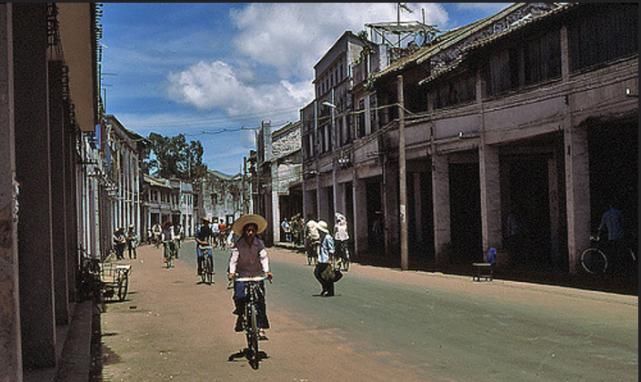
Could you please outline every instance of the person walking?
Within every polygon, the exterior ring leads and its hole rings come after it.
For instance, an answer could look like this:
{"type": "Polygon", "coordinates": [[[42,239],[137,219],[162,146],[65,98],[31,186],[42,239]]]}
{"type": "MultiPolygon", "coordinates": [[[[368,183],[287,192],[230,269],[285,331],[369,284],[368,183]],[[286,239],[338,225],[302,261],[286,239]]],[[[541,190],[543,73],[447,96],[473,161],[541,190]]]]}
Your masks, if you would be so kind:
{"type": "Polygon", "coordinates": [[[281,223],[281,227],[283,231],[284,235],[284,241],[287,242],[291,242],[291,227],[287,219],[288,218],[283,218],[283,219],[281,223]]]}
{"type": "Polygon", "coordinates": [[[127,242],[123,227],[118,227],[114,233],[112,238],[113,244],[114,249],[116,253],[116,260],[120,260],[124,259],[124,250],[126,246],[127,242]]]}
{"type": "Polygon", "coordinates": [[[316,262],[318,255],[318,247],[320,243],[320,237],[316,221],[312,219],[311,213],[307,215],[308,222],[305,225],[305,247],[308,259],[308,266],[316,262]]]}
{"type": "Polygon", "coordinates": [[[134,225],[133,224],[128,227],[130,228],[129,229],[127,235],[127,244],[129,259],[136,259],[137,257],[137,253],[136,249],[138,244],[138,239],[137,234],[136,234],[134,225]]]}
{"type": "MultiPolygon", "coordinates": [[[[229,264],[228,278],[232,280],[236,277],[254,277],[266,275],[271,282],[273,276],[269,267],[269,258],[263,241],[255,235],[263,233],[269,224],[262,216],[254,214],[242,215],[232,226],[232,230],[239,238],[232,248],[229,264]]],[[[238,315],[234,331],[239,332],[243,330],[243,317],[248,297],[245,293],[245,282],[239,281],[234,281],[234,292],[233,299],[235,306],[234,314],[238,315]]],[[[270,327],[266,312],[264,281],[260,285],[262,293],[259,294],[259,300],[257,304],[257,325],[260,330],[259,334],[261,339],[266,339],[264,331],[270,327]]]]}
{"type": "Polygon", "coordinates": [[[327,267],[331,267],[330,258],[335,252],[334,240],[329,232],[328,224],[322,220],[317,223],[317,228],[320,234],[320,244],[318,252],[318,259],[314,271],[314,275],[321,285],[322,289],[320,295],[324,297],[329,297],[334,296],[334,281],[331,277],[327,277],[328,271],[327,267]]]}
{"type": "Polygon", "coordinates": [[[598,240],[604,231],[607,231],[607,249],[612,259],[612,272],[617,273],[620,271],[625,271],[622,265],[623,263],[621,258],[623,251],[624,245],[623,241],[624,237],[623,219],[623,215],[621,210],[615,207],[614,203],[610,202],[608,205],[608,209],[603,213],[598,229],[598,240]]]}
{"type": "Polygon", "coordinates": [[[157,249],[159,246],[161,241],[162,229],[161,225],[157,223],[153,225],[152,230],[153,238],[153,242],[157,249]]]}
{"type": "Polygon", "coordinates": [[[336,247],[336,256],[341,259],[341,263],[343,266],[344,270],[346,270],[345,265],[346,261],[349,261],[349,251],[347,245],[349,238],[347,220],[345,216],[340,213],[335,213],[335,218],[336,220],[334,229],[335,231],[334,236],[336,247]]]}

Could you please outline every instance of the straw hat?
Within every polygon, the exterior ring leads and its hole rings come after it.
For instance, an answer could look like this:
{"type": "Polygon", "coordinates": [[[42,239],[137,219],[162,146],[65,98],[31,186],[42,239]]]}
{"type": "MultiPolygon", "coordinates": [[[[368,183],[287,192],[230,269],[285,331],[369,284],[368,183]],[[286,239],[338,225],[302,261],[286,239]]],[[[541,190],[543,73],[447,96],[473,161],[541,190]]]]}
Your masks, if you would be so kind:
{"type": "Polygon", "coordinates": [[[244,227],[248,224],[255,224],[257,227],[257,234],[261,233],[266,229],[268,224],[266,220],[262,216],[255,214],[249,214],[247,215],[243,215],[233,223],[232,229],[237,236],[242,236],[244,227]]]}
{"type": "Polygon", "coordinates": [[[321,220],[317,223],[317,226],[318,230],[322,231],[326,233],[330,233],[329,232],[328,224],[325,221],[321,220]]]}
{"type": "Polygon", "coordinates": [[[211,222],[209,218],[207,217],[203,217],[200,219],[204,222],[210,223],[211,222]]]}

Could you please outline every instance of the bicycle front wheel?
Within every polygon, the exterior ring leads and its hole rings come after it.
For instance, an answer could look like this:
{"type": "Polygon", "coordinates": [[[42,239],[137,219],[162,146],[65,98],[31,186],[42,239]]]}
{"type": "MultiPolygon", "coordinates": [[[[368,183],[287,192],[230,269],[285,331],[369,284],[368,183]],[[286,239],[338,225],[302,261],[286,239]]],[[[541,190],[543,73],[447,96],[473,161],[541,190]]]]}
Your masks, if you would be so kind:
{"type": "Polygon", "coordinates": [[[249,321],[249,328],[247,328],[248,332],[248,346],[250,354],[250,364],[252,368],[257,369],[259,360],[258,357],[259,353],[258,346],[258,335],[257,318],[257,314],[256,307],[252,304],[248,305],[249,321]]]}
{"type": "Polygon", "coordinates": [[[121,276],[120,282],[118,284],[118,289],[117,294],[120,301],[124,301],[126,297],[128,289],[128,276],[121,276]]]}
{"type": "Polygon", "coordinates": [[[581,264],[585,271],[591,274],[601,274],[606,272],[608,265],[607,257],[600,249],[596,248],[588,248],[582,252],[580,259],[581,260],[581,264]]]}
{"type": "Polygon", "coordinates": [[[208,284],[211,284],[213,280],[213,261],[212,257],[208,256],[207,255],[205,266],[206,270],[207,280],[206,280],[208,284]]]}

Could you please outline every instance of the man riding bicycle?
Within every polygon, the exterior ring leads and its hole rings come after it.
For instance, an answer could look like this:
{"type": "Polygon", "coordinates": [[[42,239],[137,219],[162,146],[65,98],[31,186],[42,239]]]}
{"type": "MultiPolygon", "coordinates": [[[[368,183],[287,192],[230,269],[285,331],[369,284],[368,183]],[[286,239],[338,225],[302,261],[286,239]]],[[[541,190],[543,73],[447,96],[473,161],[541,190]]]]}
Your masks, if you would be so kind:
{"type": "MultiPolygon", "coordinates": [[[[229,262],[229,268],[228,279],[232,279],[237,275],[241,277],[253,277],[265,275],[271,280],[272,274],[269,269],[269,260],[263,241],[256,236],[264,231],[267,227],[267,221],[260,215],[251,214],[242,216],[233,224],[232,229],[239,238],[232,248],[232,253],[229,262]]],[[[239,332],[243,330],[243,316],[248,296],[245,295],[245,282],[235,280],[233,298],[235,306],[234,314],[238,315],[234,331],[239,332]]],[[[260,330],[259,334],[261,338],[265,338],[264,330],[270,327],[266,313],[265,294],[264,282],[261,281],[260,286],[261,292],[258,298],[257,309],[257,325],[260,330]]]]}
{"type": "Polygon", "coordinates": [[[196,244],[197,266],[197,273],[199,277],[202,273],[202,264],[204,257],[205,253],[210,257],[212,257],[212,265],[213,263],[212,243],[213,233],[211,227],[209,226],[210,220],[205,216],[202,220],[203,225],[199,229],[195,237],[196,244]]]}
{"type": "Polygon", "coordinates": [[[176,256],[177,253],[176,236],[174,232],[173,226],[171,221],[166,221],[161,235],[161,238],[163,245],[164,258],[166,262],[168,267],[173,267],[172,259],[176,256]]]}

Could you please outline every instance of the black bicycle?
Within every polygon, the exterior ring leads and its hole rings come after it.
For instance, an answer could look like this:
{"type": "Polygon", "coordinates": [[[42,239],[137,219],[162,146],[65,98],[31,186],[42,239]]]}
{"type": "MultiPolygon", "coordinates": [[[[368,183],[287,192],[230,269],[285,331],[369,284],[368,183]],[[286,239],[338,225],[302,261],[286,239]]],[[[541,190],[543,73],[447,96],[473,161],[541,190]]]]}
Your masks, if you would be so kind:
{"type": "Polygon", "coordinates": [[[164,251],[164,258],[165,264],[167,269],[174,267],[173,260],[173,259],[177,257],[177,249],[176,242],[173,240],[165,240],[167,241],[163,241],[164,251]]]}
{"type": "Polygon", "coordinates": [[[342,241],[336,240],[336,251],[332,259],[334,269],[342,270],[346,272],[349,271],[350,263],[350,254],[347,241],[342,241]]]}
{"type": "Polygon", "coordinates": [[[258,369],[260,360],[267,357],[267,353],[260,351],[258,346],[260,335],[258,325],[258,316],[257,305],[260,296],[263,292],[261,288],[261,282],[269,278],[265,276],[258,276],[256,277],[235,277],[235,281],[245,282],[245,292],[248,297],[245,307],[243,322],[244,329],[247,341],[247,347],[241,351],[230,356],[228,360],[231,361],[235,358],[240,357],[245,357],[249,360],[250,366],[254,369],[258,369]]]}
{"type": "Polygon", "coordinates": [[[214,281],[214,267],[213,250],[212,246],[199,247],[202,252],[202,256],[197,260],[201,261],[201,274],[202,282],[211,285],[214,281]]]}
{"type": "MultiPolygon", "coordinates": [[[[609,267],[612,265],[607,254],[609,252],[600,240],[599,236],[592,235],[590,236],[591,246],[582,252],[580,258],[580,263],[585,271],[591,274],[603,274],[607,272],[609,267]]],[[[625,247],[622,251],[622,258],[624,269],[636,269],[637,259],[635,252],[630,247],[625,247]]]]}

